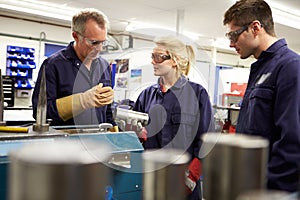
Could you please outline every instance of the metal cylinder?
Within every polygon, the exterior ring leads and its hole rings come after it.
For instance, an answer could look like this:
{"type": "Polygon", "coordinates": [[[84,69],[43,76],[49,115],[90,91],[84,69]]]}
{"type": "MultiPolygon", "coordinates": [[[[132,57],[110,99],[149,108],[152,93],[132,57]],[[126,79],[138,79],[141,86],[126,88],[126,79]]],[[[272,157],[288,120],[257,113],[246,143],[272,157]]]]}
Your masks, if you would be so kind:
{"type": "Polygon", "coordinates": [[[297,200],[293,198],[292,198],[290,194],[284,191],[280,191],[264,190],[254,190],[256,191],[251,191],[245,192],[239,195],[236,200],[297,200]]]}
{"type": "Polygon", "coordinates": [[[170,149],[161,149],[157,150],[148,150],[143,153],[143,164],[144,168],[143,185],[143,200],[181,200],[186,198],[185,181],[185,173],[189,159],[190,159],[188,154],[178,150],[170,149]]]}
{"type": "Polygon", "coordinates": [[[209,151],[203,159],[203,184],[204,198],[207,200],[235,200],[239,194],[248,190],[265,189],[268,154],[268,141],[260,137],[251,136],[240,134],[230,134],[210,133],[204,135],[202,148],[207,151],[209,151]]]}
{"type": "Polygon", "coordinates": [[[110,169],[102,163],[110,156],[110,148],[102,143],[94,143],[90,141],[60,140],[60,141],[32,143],[10,153],[9,158],[11,162],[9,166],[9,186],[8,199],[11,200],[83,200],[94,200],[105,199],[105,188],[110,182],[110,169]]]}

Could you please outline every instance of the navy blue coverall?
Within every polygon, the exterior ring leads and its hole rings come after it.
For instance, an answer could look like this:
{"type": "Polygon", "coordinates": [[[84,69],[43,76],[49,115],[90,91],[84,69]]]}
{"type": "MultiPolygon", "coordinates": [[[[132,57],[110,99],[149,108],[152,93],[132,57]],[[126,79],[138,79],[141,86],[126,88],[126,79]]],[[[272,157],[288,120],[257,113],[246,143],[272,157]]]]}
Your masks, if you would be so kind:
{"type": "Polygon", "coordinates": [[[267,181],[267,185],[269,189],[284,190],[290,192],[294,192],[298,190],[299,178],[300,150],[300,56],[287,48],[286,40],[282,39],[272,45],[265,51],[263,51],[256,62],[252,64],[247,88],[242,103],[235,132],[261,136],[269,140],[269,155],[267,181]]]}
{"type": "Polygon", "coordinates": [[[109,64],[107,61],[100,57],[93,61],[90,71],[84,66],[75,53],[72,41],[66,48],[54,54],[45,60],[42,65],[38,75],[32,98],[33,112],[33,117],[36,118],[38,98],[39,96],[40,85],[42,74],[42,69],[45,68],[47,95],[47,119],[52,119],[51,126],[66,125],[86,125],[103,123],[105,122],[114,124],[111,105],[86,110],[75,117],[64,122],[59,116],[56,105],[56,99],[71,95],[77,93],[84,92],[102,82],[104,86],[111,86],[111,69],[109,64]]]}
{"type": "MultiPolygon", "coordinates": [[[[207,132],[212,122],[212,108],[207,91],[200,85],[187,80],[183,75],[167,92],[163,93],[158,81],[158,83],[147,88],[140,94],[133,108],[133,110],[149,114],[149,124],[145,127],[147,130],[147,141],[143,143],[144,149],[170,148],[174,148],[186,150],[190,155],[192,159],[196,157],[199,158],[199,153],[202,142],[201,141],[201,135],[207,132]]],[[[195,189],[188,199],[199,199],[199,181],[195,189]]]]}

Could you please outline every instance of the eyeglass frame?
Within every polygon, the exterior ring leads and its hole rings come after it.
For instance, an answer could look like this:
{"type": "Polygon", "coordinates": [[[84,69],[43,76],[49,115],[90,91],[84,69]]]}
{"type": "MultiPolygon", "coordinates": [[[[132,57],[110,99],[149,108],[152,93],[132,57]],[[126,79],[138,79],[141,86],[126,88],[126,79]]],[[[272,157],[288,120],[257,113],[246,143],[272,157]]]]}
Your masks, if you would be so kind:
{"type": "Polygon", "coordinates": [[[169,55],[162,54],[152,53],[151,56],[152,60],[156,63],[159,64],[165,61],[166,60],[170,60],[171,58],[171,56],[169,55]],[[157,60],[158,59],[160,60],[157,60]]]}
{"type": "Polygon", "coordinates": [[[75,31],[77,33],[87,41],[89,45],[95,47],[101,44],[102,47],[105,47],[109,45],[109,41],[107,40],[99,41],[101,40],[92,40],[88,38],[79,32],[75,31]]]}
{"type": "Polygon", "coordinates": [[[252,23],[253,22],[249,23],[234,31],[232,31],[228,33],[225,34],[225,35],[230,41],[231,42],[236,42],[241,34],[249,28],[249,27],[252,23]]]}

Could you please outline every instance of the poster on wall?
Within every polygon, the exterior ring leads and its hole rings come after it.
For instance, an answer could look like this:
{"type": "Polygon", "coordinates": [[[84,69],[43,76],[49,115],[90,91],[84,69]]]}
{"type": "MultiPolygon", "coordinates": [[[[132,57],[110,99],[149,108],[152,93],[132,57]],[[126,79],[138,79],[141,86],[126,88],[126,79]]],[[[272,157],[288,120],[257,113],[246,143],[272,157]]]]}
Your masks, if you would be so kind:
{"type": "Polygon", "coordinates": [[[116,77],[116,87],[127,89],[128,89],[128,83],[129,59],[117,59],[116,61],[115,59],[116,65],[116,71],[117,73],[115,79],[116,77]]]}
{"type": "Polygon", "coordinates": [[[130,83],[137,84],[143,83],[142,82],[142,69],[132,69],[131,72],[130,79],[130,83]]]}

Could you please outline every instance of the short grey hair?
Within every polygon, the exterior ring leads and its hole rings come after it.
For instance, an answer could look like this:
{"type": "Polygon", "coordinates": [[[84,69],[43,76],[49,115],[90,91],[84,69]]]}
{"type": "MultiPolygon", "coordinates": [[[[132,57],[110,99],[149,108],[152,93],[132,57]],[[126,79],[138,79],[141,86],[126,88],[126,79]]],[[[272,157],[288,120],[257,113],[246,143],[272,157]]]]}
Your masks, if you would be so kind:
{"type": "Polygon", "coordinates": [[[107,16],[102,12],[96,9],[92,8],[86,8],[82,10],[81,10],[73,16],[72,21],[72,31],[81,33],[82,35],[83,33],[84,35],[86,22],[90,19],[92,19],[96,21],[100,27],[104,29],[108,29],[109,22],[107,16]]]}

